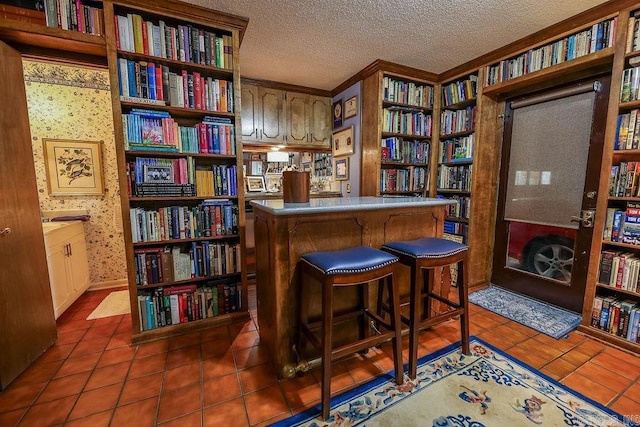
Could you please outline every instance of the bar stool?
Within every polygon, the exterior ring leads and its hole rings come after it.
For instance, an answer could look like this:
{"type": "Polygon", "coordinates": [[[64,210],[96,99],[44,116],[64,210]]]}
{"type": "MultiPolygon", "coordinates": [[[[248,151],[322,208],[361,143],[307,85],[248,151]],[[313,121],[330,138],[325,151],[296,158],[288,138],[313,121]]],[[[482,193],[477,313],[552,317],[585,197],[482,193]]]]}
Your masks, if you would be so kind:
{"type": "MultiPolygon", "coordinates": [[[[402,317],[402,321],[409,324],[409,378],[415,379],[417,372],[417,361],[418,333],[435,325],[459,315],[461,332],[462,350],[463,354],[469,354],[469,334],[468,301],[467,289],[468,285],[468,273],[466,264],[468,257],[468,247],[463,244],[441,238],[422,238],[417,240],[388,242],[383,245],[382,249],[398,257],[400,263],[409,266],[411,270],[409,305],[410,309],[409,319],[402,317]],[[434,291],[435,271],[448,268],[453,264],[459,262],[458,279],[458,286],[459,302],[451,301],[447,295],[440,295],[434,291]],[[446,306],[447,311],[434,313],[433,300],[437,300],[446,306]],[[422,304],[422,313],[419,312],[422,304]]],[[[388,305],[383,303],[383,289],[379,289],[378,296],[378,315],[388,310],[388,305]]]]}
{"type": "Polygon", "coordinates": [[[299,321],[298,348],[303,351],[307,339],[321,351],[321,368],[322,372],[321,391],[322,416],[325,420],[329,417],[330,407],[331,363],[335,359],[364,350],[387,341],[392,340],[396,384],[403,384],[403,371],[401,341],[401,328],[399,306],[399,295],[393,284],[393,268],[399,258],[391,254],[371,247],[360,246],[336,251],[307,253],[301,257],[302,275],[307,274],[320,282],[322,286],[322,299],[321,320],[315,324],[309,324],[308,313],[310,290],[306,283],[301,283],[299,321]],[[365,321],[368,316],[380,323],[388,331],[375,335],[369,335],[366,325],[359,330],[359,340],[342,345],[334,349],[332,345],[333,322],[343,320],[345,316],[333,316],[334,304],[333,293],[334,287],[356,286],[360,286],[361,309],[357,312],[365,321]],[[388,322],[374,312],[369,311],[368,296],[368,283],[373,281],[386,282],[389,299],[390,322],[388,322]],[[311,330],[321,329],[320,341],[311,330]]]}

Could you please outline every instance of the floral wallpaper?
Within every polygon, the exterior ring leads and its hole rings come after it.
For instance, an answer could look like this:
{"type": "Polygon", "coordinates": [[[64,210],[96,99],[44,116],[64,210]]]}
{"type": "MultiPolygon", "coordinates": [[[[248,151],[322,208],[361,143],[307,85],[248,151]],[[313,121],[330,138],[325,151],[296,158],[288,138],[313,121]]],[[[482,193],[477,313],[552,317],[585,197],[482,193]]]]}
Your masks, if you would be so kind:
{"type": "Polygon", "coordinates": [[[126,283],[126,265],[121,213],[119,205],[119,191],[109,77],[106,69],[37,61],[24,59],[23,64],[33,150],[41,210],[87,209],[92,218],[85,225],[91,283],[91,287],[106,287],[126,283]],[[100,141],[102,148],[104,187],[104,196],[50,196],[47,183],[43,145],[43,139],[61,139],[91,141],[100,141]]]}

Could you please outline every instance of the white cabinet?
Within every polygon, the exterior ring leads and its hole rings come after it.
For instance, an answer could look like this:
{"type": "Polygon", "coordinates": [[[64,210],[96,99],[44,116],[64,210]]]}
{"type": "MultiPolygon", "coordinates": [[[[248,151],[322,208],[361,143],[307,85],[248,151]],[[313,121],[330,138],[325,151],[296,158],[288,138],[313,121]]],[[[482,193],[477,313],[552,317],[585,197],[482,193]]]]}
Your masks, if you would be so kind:
{"type": "Polygon", "coordinates": [[[71,222],[58,222],[44,223],[43,226],[48,268],[55,316],[56,320],[89,286],[89,272],[87,250],[83,224],[80,220],[71,222]]]}

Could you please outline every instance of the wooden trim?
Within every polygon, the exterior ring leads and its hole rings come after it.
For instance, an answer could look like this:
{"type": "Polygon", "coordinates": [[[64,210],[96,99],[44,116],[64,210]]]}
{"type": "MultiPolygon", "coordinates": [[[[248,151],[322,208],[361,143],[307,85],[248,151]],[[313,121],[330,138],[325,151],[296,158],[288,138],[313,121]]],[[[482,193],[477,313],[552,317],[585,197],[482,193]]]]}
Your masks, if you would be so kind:
{"type": "Polygon", "coordinates": [[[244,77],[241,77],[241,83],[250,85],[275,89],[282,90],[290,92],[294,92],[308,94],[325,97],[331,97],[331,91],[286,83],[267,80],[256,79],[244,77]]]}

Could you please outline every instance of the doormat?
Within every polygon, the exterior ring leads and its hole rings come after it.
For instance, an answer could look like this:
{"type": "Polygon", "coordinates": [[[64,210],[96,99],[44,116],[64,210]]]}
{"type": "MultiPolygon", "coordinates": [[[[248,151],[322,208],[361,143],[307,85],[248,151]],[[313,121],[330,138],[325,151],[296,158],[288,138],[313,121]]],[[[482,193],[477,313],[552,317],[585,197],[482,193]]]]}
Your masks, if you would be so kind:
{"type": "Polygon", "coordinates": [[[363,426],[372,427],[401,426],[405,427],[418,426],[464,427],[501,426],[636,426],[631,417],[626,418],[550,378],[531,367],[475,337],[470,337],[470,355],[460,354],[460,343],[453,344],[420,359],[416,379],[412,381],[405,378],[405,383],[399,387],[395,384],[392,373],[378,377],[357,388],[336,396],[332,400],[329,420],[321,420],[320,405],[270,425],[275,427],[294,426],[318,427],[323,426],[363,426]]]}
{"type": "Polygon", "coordinates": [[[564,337],[581,323],[582,319],[580,314],[563,309],[535,299],[494,286],[473,292],[469,294],[469,301],[486,309],[557,339],[564,337]]]}
{"type": "Polygon", "coordinates": [[[85,320],[90,320],[112,316],[121,315],[130,313],[130,303],[128,290],[124,290],[120,291],[115,291],[106,296],[101,302],[85,320]]]}

